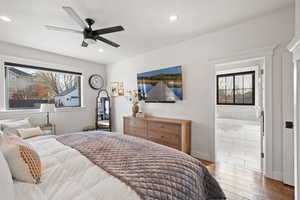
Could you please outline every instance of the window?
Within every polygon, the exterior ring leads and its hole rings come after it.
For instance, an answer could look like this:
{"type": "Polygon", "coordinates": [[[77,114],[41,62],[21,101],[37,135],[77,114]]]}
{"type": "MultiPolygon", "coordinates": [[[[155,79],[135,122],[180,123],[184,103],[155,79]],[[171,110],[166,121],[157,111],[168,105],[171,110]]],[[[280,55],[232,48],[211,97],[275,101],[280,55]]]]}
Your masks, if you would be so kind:
{"type": "Polygon", "coordinates": [[[255,105],[255,71],[251,71],[249,72],[245,72],[230,74],[217,75],[217,104],[220,105],[255,105]]]}
{"type": "Polygon", "coordinates": [[[81,107],[81,73],[50,69],[5,62],[5,67],[6,95],[7,109],[39,109],[41,103],[55,103],[56,107],[81,107]]]}

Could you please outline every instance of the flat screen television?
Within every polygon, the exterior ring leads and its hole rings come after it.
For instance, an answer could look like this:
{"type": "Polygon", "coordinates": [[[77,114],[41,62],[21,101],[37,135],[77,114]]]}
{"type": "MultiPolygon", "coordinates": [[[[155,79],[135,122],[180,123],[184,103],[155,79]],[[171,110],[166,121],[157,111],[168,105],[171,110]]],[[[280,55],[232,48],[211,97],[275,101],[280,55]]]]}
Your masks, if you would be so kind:
{"type": "Polygon", "coordinates": [[[174,103],[179,100],[183,100],[182,79],[182,66],[176,66],[174,67],[166,68],[137,74],[137,78],[138,92],[139,100],[144,101],[147,103],[174,103]]]}

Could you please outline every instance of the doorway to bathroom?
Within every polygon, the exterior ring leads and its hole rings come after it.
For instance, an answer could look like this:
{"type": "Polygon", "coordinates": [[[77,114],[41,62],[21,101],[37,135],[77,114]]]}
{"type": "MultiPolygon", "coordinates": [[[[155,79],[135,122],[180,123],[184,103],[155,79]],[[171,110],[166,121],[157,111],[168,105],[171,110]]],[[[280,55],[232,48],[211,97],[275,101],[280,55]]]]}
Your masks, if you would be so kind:
{"type": "Polygon", "coordinates": [[[215,162],[224,163],[260,172],[263,172],[264,146],[264,96],[263,98],[264,90],[264,60],[259,60],[244,61],[228,64],[221,65],[216,68],[216,91],[215,124],[215,162]]]}

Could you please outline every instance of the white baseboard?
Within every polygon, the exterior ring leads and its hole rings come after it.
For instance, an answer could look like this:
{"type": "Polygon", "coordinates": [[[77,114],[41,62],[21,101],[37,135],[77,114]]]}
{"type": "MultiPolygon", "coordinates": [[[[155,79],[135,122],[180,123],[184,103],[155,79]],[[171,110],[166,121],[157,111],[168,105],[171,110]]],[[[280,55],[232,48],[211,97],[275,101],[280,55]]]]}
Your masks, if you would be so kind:
{"type": "Polygon", "coordinates": [[[192,152],[191,155],[192,156],[197,158],[200,159],[212,162],[212,161],[209,154],[201,152],[192,152]]]}

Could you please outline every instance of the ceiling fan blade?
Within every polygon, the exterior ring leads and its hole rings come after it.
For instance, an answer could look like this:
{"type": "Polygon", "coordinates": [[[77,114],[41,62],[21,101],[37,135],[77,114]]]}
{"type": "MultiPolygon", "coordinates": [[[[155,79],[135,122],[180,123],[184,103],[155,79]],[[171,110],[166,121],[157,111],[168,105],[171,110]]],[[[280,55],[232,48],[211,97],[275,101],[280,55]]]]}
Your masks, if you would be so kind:
{"type": "Polygon", "coordinates": [[[63,8],[74,21],[78,24],[79,24],[79,25],[82,29],[86,29],[87,27],[87,25],[85,23],[74,10],[70,7],[63,6],[63,8]]]}
{"type": "Polygon", "coordinates": [[[108,44],[112,46],[117,48],[121,46],[120,45],[109,40],[105,38],[98,36],[96,39],[103,42],[108,44]]]}
{"type": "Polygon", "coordinates": [[[81,46],[83,47],[87,47],[88,46],[88,42],[87,44],[85,41],[83,41],[81,46]]]}
{"type": "Polygon", "coordinates": [[[46,29],[55,31],[70,32],[82,34],[82,31],[80,31],[72,29],[64,28],[55,26],[51,26],[47,25],[46,26],[45,25],[46,29]]]}
{"type": "Polygon", "coordinates": [[[106,28],[93,31],[95,35],[96,34],[99,35],[111,33],[122,31],[126,30],[121,26],[116,26],[114,27],[106,28]]]}

